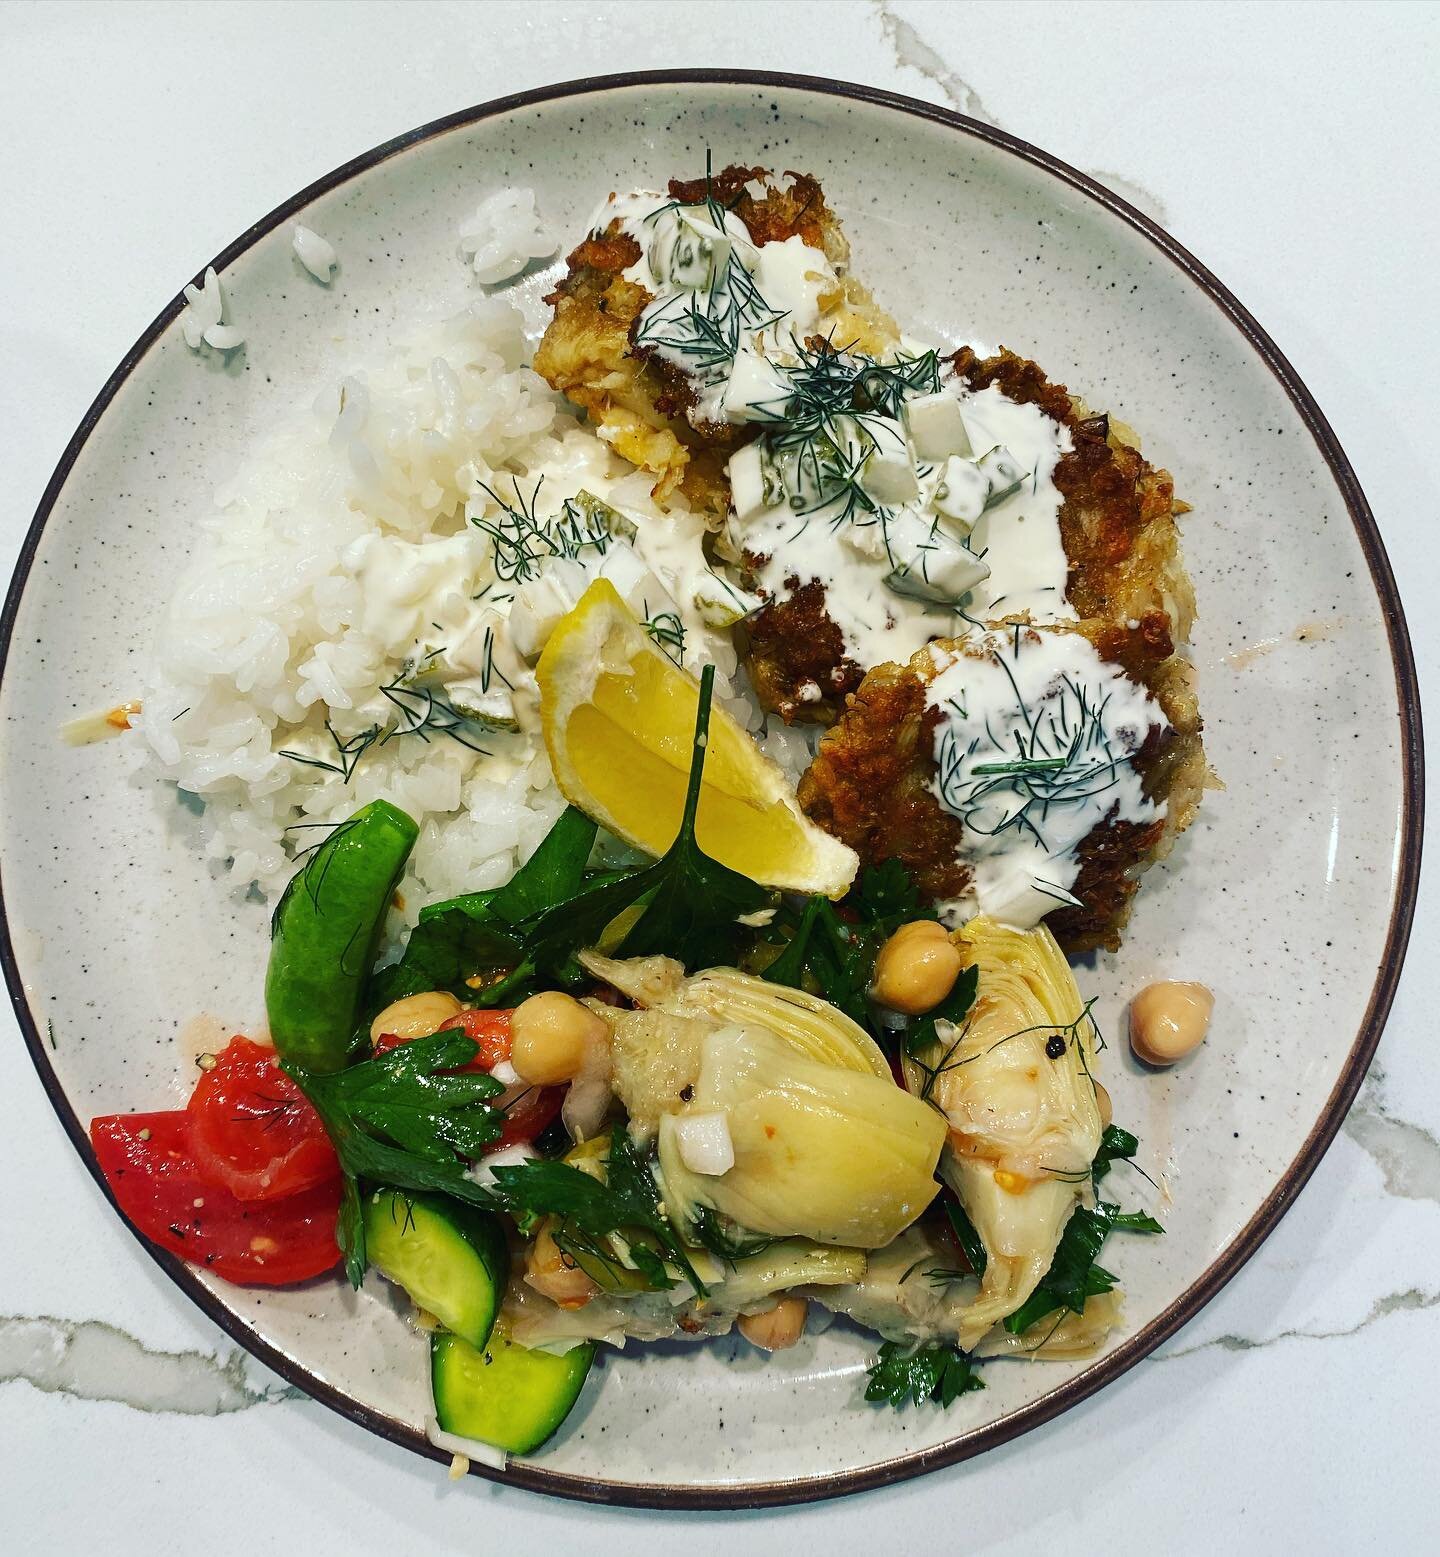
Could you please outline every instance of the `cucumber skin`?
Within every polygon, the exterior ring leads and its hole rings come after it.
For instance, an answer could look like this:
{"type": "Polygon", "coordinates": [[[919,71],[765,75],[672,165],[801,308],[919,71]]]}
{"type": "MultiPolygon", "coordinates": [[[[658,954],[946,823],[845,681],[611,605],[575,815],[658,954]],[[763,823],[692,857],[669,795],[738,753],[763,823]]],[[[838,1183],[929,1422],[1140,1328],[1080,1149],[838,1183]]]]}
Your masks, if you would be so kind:
{"type": "Polygon", "coordinates": [[[365,1194],[363,1209],[368,1262],[407,1292],[418,1307],[423,1307],[475,1348],[482,1349],[489,1339],[509,1275],[509,1254],[505,1235],[495,1216],[447,1197],[386,1188],[365,1194]],[[383,1254],[396,1226],[404,1227],[405,1210],[395,1209],[397,1201],[419,1213],[413,1229],[398,1233],[399,1237],[426,1237],[423,1219],[430,1216],[443,1223],[447,1234],[461,1241],[480,1263],[488,1292],[487,1311],[480,1314],[474,1324],[467,1323],[460,1308],[425,1294],[417,1294],[388,1266],[383,1254]]]}
{"type": "Polygon", "coordinates": [[[272,1040],[281,1058],[315,1072],[328,1073],[345,1068],[356,1026],[361,995],[372,966],[385,915],[418,833],[417,823],[405,813],[381,799],[361,808],[320,846],[287,887],[275,913],[265,989],[266,1007],[272,1040]]]}
{"type": "Polygon", "coordinates": [[[595,1342],[582,1342],[562,1356],[527,1350],[496,1331],[483,1353],[470,1347],[458,1336],[436,1332],[431,1341],[432,1389],[438,1426],[447,1433],[474,1439],[522,1456],[540,1448],[561,1426],[577,1400],[594,1356],[595,1342]]]}

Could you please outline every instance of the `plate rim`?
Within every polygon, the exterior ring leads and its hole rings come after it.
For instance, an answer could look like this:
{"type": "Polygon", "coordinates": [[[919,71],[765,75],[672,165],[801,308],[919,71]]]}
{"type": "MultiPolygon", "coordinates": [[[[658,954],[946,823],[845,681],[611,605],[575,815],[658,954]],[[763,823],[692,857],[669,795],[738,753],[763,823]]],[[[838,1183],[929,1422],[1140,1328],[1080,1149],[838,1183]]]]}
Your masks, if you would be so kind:
{"type": "MultiPolygon", "coordinates": [[[[1288,1210],[1334,1139],[1367,1072],[1393,1002],[1411,930],[1419,885],[1424,807],[1424,760],[1420,698],[1412,646],[1395,578],[1372,510],[1330,423],[1298,373],[1256,319],[1206,266],[1152,219],[1101,183],[1020,137],[945,107],[869,85],[783,72],[697,68],[614,73],[583,77],[496,98],[432,120],[363,152],[315,180],[245,229],[210,262],[218,273],[303,207],[413,146],[478,122],[559,100],[648,87],[752,87],[838,98],[928,121],[996,147],[1069,186],[1123,220],[1181,270],[1236,327],[1286,394],[1324,458],[1354,527],[1382,613],[1396,683],[1402,785],[1400,839],[1386,939],[1367,1007],[1334,1087],[1299,1150],[1254,1214],[1194,1283],[1147,1324],[1086,1370],[997,1421],[959,1433],[942,1444],[901,1454],[863,1468],[779,1481],[705,1485],[610,1481],[520,1463],[501,1471],[472,1462],[471,1472],[500,1484],[585,1502],[649,1508],[732,1511],[812,1502],[886,1486],[967,1460],[1041,1425],[1118,1379],[1195,1315],[1239,1272],[1288,1210]]],[[[183,1293],[228,1336],[292,1385],[373,1434],[437,1461],[450,1457],[413,1429],[345,1394],[255,1334],[183,1261],[151,1244],[120,1214],[96,1161],[86,1130],[59,1081],[31,1012],[13,943],[0,865],[0,965],[21,1032],[50,1103],[82,1161],[128,1231],[183,1293]]],[[[20,549],[0,616],[0,686],[9,662],[15,624],[44,528],[81,451],[117,394],[184,305],[180,287],[120,360],[85,413],[47,483],[20,549]]]]}

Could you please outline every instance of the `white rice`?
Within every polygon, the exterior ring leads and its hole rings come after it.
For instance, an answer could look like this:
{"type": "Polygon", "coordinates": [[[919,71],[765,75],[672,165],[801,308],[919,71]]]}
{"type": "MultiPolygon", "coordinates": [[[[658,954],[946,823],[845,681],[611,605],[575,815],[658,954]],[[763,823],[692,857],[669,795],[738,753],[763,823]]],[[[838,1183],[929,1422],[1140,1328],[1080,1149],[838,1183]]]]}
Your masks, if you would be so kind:
{"type": "Polygon", "coordinates": [[[302,224],[296,224],[292,232],[292,249],[306,270],[317,280],[326,285],[330,284],[337,261],[336,251],[332,245],[316,232],[302,224]]]}
{"type": "Polygon", "coordinates": [[[182,332],[187,345],[194,351],[201,352],[207,346],[220,351],[230,351],[243,344],[244,334],[232,323],[222,323],[225,305],[220,285],[214,269],[210,267],[205,272],[201,286],[187,285],[184,289],[186,304],[181,316],[182,332]]]}
{"type": "MultiPolygon", "coordinates": [[[[194,556],[158,626],[152,670],[135,725],[144,732],[150,772],[204,798],[202,833],[206,852],[237,892],[254,883],[272,900],[293,871],[293,854],[326,835],[310,825],[339,821],[370,799],[386,797],[421,822],[421,835],[402,892],[410,921],[426,901],[502,883],[535,846],[562,807],[541,742],[522,733],[485,735],[483,756],[445,736],[396,738],[369,747],[349,777],[281,755],[296,750],[343,767],[335,746],[372,722],[364,706],[397,677],[414,642],[413,623],[384,632],[368,611],[352,543],[377,536],[406,555],[450,537],[472,537],[478,567],[487,553],[484,539],[465,517],[482,484],[501,487],[516,474],[582,485],[576,465],[602,457],[612,473],[611,498],[632,513],[657,515],[644,477],[610,454],[528,367],[521,316],[500,299],[480,299],[453,320],[426,328],[374,368],[336,383],[259,450],[199,524],[194,556]]],[[[809,757],[804,737],[782,729],[766,739],[767,749],[795,773],[809,757]]],[[[716,660],[726,692],[736,661],[724,634],[703,649],[716,660]]],[[[417,599],[413,614],[442,621],[454,602],[437,597],[417,599]]],[[[729,694],[725,703],[758,728],[756,710],[729,694]]]]}
{"type": "Polygon", "coordinates": [[[558,249],[558,239],[546,230],[538,211],[534,192],[529,189],[502,189],[483,200],[475,215],[460,228],[460,252],[481,282],[488,285],[499,284],[520,274],[533,259],[548,257],[558,249]]]}

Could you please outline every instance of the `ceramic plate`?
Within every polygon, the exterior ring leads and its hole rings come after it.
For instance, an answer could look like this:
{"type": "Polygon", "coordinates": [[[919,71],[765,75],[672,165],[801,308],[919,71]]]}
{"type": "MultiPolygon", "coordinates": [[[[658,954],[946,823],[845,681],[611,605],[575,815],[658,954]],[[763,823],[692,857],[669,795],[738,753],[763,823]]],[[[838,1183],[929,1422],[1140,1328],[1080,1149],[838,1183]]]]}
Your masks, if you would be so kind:
{"type": "MultiPolygon", "coordinates": [[[[493,103],[416,131],[341,168],[256,224],[214,261],[248,345],[225,366],[186,350],[172,302],[120,364],[71,442],[39,509],[5,607],[0,850],[4,862],[5,974],[38,1070],[79,1152],[91,1162],[83,1126],[94,1113],[173,1106],[189,1091],[199,1016],[240,1031],[260,1019],[266,910],[226,895],[198,854],[191,814],[132,779],[123,741],[68,749],[57,726],[132,693],[147,649],[148,625],[187,559],[194,517],[258,432],[416,315],[460,306],[474,287],[456,256],[456,227],[493,186],[531,184],[551,225],[574,235],[605,192],[733,161],[815,172],[852,237],[855,270],[914,333],[937,341],[972,333],[1010,346],[1144,433],[1146,451],[1195,507],[1183,530],[1201,609],[1195,642],[1210,755],[1224,782],[1170,862],[1147,877],[1124,951],[1080,971],[1112,1042],[1104,1061],[1117,1117],[1142,1137],[1141,1163],[1161,1187],[1166,1238],[1115,1240],[1112,1259],[1128,1293],[1126,1327],[1088,1364],[987,1366],[985,1392],[901,1415],[862,1404],[867,1338],[839,1325],[768,1362],[743,1344],[667,1345],[604,1358],[558,1440],[503,1479],[558,1495],[643,1504],[741,1506],[810,1499],[893,1481],[976,1454],[1045,1420],[1122,1374],[1199,1309],[1254,1251],[1315,1167],[1363,1076],[1393,994],[1410,920],[1419,854],[1419,718],[1414,674],[1395,586],[1364,496],[1319,409],[1260,327],[1195,259],[1118,198],[1036,149],[942,109],[867,89],[799,78],[681,73],[580,82],[493,103]],[[1202,1052],[1168,1074],[1141,1074],[1116,1036],[1128,994],[1163,976],[1202,980],[1218,993],[1212,1035],[1202,1052]],[[343,267],[330,291],[311,283],[290,253],[289,220],[300,217],[335,243],[343,267]]],[[[425,1454],[426,1350],[391,1304],[331,1281],[281,1293],[230,1288],[151,1250],[176,1283],[230,1334],[285,1377],[362,1425],[425,1454]]],[[[533,305],[559,262],[520,282],[533,305]]]]}

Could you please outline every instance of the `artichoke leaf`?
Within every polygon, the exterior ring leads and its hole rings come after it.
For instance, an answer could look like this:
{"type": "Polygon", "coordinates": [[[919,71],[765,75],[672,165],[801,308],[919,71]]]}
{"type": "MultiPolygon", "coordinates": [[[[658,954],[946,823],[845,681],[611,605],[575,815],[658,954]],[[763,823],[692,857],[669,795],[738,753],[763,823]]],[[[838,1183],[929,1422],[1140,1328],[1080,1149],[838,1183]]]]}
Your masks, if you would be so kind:
{"type": "Polygon", "coordinates": [[[711,1289],[711,1307],[722,1312],[742,1312],[767,1305],[774,1295],[802,1287],[831,1287],[857,1283],[863,1279],[867,1262],[865,1253],[858,1249],[825,1246],[799,1239],[785,1239],[774,1244],[764,1252],[734,1261],[719,1284],[711,1289]]]}
{"type": "Polygon", "coordinates": [[[1002,1328],[997,1328],[976,1347],[976,1356],[1030,1356],[1040,1360],[1061,1361],[1080,1360],[1095,1354],[1111,1331],[1122,1323],[1123,1298],[1119,1289],[1087,1298],[1082,1314],[1067,1310],[1060,1315],[1047,1315],[1019,1335],[1013,1335],[1002,1328]]]}
{"type": "Polygon", "coordinates": [[[882,1248],[915,1220],[938,1192],[934,1172],[946,1129],[942,1116],[885,1079],[815,1060],[765,1028],[727,1027],[706,1035],[692,1101],[682,1112],[665,1114],[659,1124],[659,1155],[669,1214],[693,1222],[696,1207],[707,1206],[753,1232],[865,1249],[882,1248]],[[696,1174],[684,1165],[677,1126],[686,1112],[725,1111],[735,1155],[735,1165],[719,1176],[696,1174]]]}
{"type": "Polygon", "coordinates": [[[820,997],[727,968],[712,968],[686,978],[682,964],[662,956],[615,960],[592,950],[578,954],[584,969],[634,1001],[639,1010],[621,1010],[593,1000],[589,1005],[611,1026],[612,1086],[625,1107],[638,1138],[653,1140],[662,1114],[678,1112],[698,1077],[700,1044],[705,1035],[733,1025],[765,1030],[783,1040],[795,1053],[815,1063],[875,1077],[893,1088],[893,1078],[883,1053],[862,1027],[820,997]]]}
{"type": "Polygon", "coordinates": [[[979,966],[978,997],[959,1032],[942,1025],[938,1041],[905,1062],[906,1085],[943,1110],[949,1130],[940,1172],[956,1192],[985,1246],[988,1261],[978,1296],[960,1328],[958,1343],[968,1351],[997,1323],[1018,1309],[1044,1278],[1071,1212],[1079,1201],[1102,1131],[1093,1073],[1098,1036],[1064,957],[1047,928],[1015,931],[983,917],[970,921],[954,938],[966,966],[979,966]]]}

